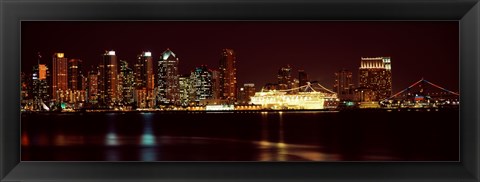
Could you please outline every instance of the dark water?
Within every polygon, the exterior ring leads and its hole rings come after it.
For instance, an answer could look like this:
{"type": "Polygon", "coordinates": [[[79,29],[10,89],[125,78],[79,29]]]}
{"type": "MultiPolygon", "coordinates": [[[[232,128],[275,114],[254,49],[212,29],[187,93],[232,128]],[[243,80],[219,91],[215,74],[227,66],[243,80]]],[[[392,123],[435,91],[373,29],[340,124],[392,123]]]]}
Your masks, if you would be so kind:
{"type": "Polygon", "coordinates": [[[29,161],[457,161],[459,157],[459,117],[458,110],[447,110],[443,111],[401,111],[388,112],[384,111],[315,112],[253,112],[231,113],[170,112],[142,113],[138,112],[122,113],[22,113],[22,161],[29,161]]]}

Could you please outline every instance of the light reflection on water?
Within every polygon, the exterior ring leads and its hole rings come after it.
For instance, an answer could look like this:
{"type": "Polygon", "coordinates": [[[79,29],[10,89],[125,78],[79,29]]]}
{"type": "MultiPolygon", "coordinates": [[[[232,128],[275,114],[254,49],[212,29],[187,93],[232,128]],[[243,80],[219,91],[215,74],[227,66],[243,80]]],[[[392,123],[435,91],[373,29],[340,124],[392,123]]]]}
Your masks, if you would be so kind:
{"type": "Polygon", "coordinates": [[[156,144],[156,138],[153,131],[152,124],[152,118],[151,113],[141,113],[145,116],[141,117],[143,118],[144,126],[141,138],[141,145],[144,146],[155,146],[156,144]]]}
{"type": "MultiPolygon", "coordinates": [[[[130,113],[84,114],[85,116],[96,119],[84,121],[64,114],[57,120],[45,117],[42,121],[42,125],[32,119],[28,128],[21,133],[22,147],[32,151],[28,154],[31,158],[35,158],[34,152],[45,149],[45,155],[51,156],[58,160],[77,160],[144,161],[200,160],[209,161],[247,160],[254,161],[301,161],[306,160],[317,161],[360,160],[401,160],[395,150],[400,150],[395,145],[389,143],[401,141],[401,132],[397,132],[393,126],[404,126],[399,122],[387,125],[386,122],[365,120],[365,125],[340,119],[335,113],[311,112],[307,113],[269,112],[248,113],[231,115],[224,113],[193,113],[181,115],[164,113],[145,113],[130,113]],[[85,156],[85,158],[73,158],[72,156],[85,156]],[[75,120],[67,123],[63,120],[75,120]],[[395,135],[385,131],[392,131],[395,135]]],[[[422,147],[426,142],[411,143],[400,143],[398,145],[422,147]]],[[[341,116],[356,119],[355,116],[341,116]]],[[[418,154],[403,152],[412,156],[418,154]]],[[[423,138],[418,138],[423,141],[430,141],[423,138]]],[[[360,115],[366,118],[370,115],[360,115]]]]}

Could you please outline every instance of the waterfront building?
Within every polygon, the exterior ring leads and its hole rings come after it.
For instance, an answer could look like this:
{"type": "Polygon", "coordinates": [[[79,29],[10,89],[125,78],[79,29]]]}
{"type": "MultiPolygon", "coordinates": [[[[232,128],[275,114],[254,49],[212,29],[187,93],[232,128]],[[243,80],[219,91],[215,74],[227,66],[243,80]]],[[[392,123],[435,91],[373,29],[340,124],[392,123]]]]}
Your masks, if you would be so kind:
{"type": "Polygon", "coordinates": [[[336,92],[339,99],[344,100],[352,100],[353,98],[354,93],[353,74],[350,70],[343,69],[339,71],[334,73],[335,78],[334,83],[334,90],[332,91],[336,92]]]}
{"type": "Polygon", "coordinates": [[[220,62],[219,70],[220,76],[219,74],[220,80],[220,89],[219,87],[220,93],[220,99],[227,100],[231,102],[235,102],[236,98],[237,88],[236,65],[236,57],[235,52],[231,49],[223,49],[222,52],[220,62]]]}
{"type": "Polygon", "coordinates": [[[52,60],[53,65],[52,86],[52,99],[56,101],[57,102],[62,102],[65,100],[66,96],[66,92],[68,88],[68,61],[64,54],[65,53],[54,53],[52,60]]]}
{"type": "Polygon", "coordinates": [[[361,57],[361,64],[359,70],[359,87],[370,88],[375,94],[375,98],[372,100],[378,101],[390,97],[392,93],[392,82],[391,61],[391,57],[361,57]]]}
{"type": "Polygon", "coordinates": [[[169,49],[168,49],[162,53],[158,62],[158,72],[157,91],[158,91],[156,99],[158,105],[172,104],[179,105],[180,103],[179,75],[178,64],[179,64],[179,60],[173,52],[169,49]]]}
{"type": "Polygon", "coordinates": [[[70,59],[68,62],[68,89],[73,90],[82,90],[82,80],[83,76],[82,67],[82,60],[78,59],[70,59]]]}
{"type": "Polygon", "coordinates": [[[191,72],[190,78],[192,85],[194,95],[193,100],[198,103],[199,101],[207,99],[211,99],[213,98],[212,83],[212,72],[205,66],[203,65],[199,67],[196,67],[194,71],[191,72]]]}
{"type": "Polygon", "coordinates": [[[103,106],[113,107],[113,106],[118,100],[119,93],[117,88],[118,86],[118,68],[117,57],[115,51],[111,50],[112,51],[106,51],[103,55],[103,60],[100,62],[99,67],[98,88],[98,92],[99,96],[98,99],[99,103],[103,106]]]}
{"type": "Polygon", "coordinates": [[[123,60],[120,60],[120,73],[119,80],[120,84],[119,85],[121,92],[121,99],[124,104],[130,104],[134,102],[135,80],[133,69],[128,66],[128,62],[123,60]]]}
{"type": "Polygon", "coordinates": [[[291,75],[292,67],[291,69],[290,65],[288,65],[279,69],[277,77],[278,79],[278,84],[279,90],[285,90],[293,88],[293,79],[291,75]]]}
{"type": "Polygon", "coordinates": [[[38,64],[33,67],[32,80],[32,84],[30,93],[32,93],[34,103],[33,104],[33,109],[36,110],[40,110],[45,109],[45,107],[41,107],[46,104],[43,103],[48,103],[49,99],[50,99],[49,90],[49,85],[47,79],[48,76],[49,78],[49,70],[46,64],[38,64]]]}
{"type": "Polygon", "coordinates": [[[92,68],[88,74],[88,80],[87,95],[87,99],[89,103],[97,103],[98,99],[98,68],[95,68],[95,70],[92,66],[92,68]]]}
{"type": "Polygon", "coordinates": [[[151,108],[153,108],[155,105],[154,81],[155,78],[154,73],[154,63],[152,55],[152,53],[148,51],[147,52],[143,52],[137,57],[137,61],[135,65],[135,89],[140,90],[145,90],[145,95],[141,94],[141,95],[147,97],[140,100],[146,100],[146,107],[151,108]]]}
{"type": "Polygon", "coordinates": [[[191,101],[193,100],[193,95],[195,90],[193,89],[193,85],[189,75],[183,75],[179,77],[179,85],[180,101],[180,105],[183,106],[187,106],[191,105],[191,101]]]}
{"type": "Polygon", "coordinates": [[[241,105],[248,105],[251,100],[250,98],[255,95],[256,89],[255,90],[255,85],[252,83],[247,83],[242,86],[244,87],[240,87],[239,90],[238,94],[237,103],[241,105]]]}

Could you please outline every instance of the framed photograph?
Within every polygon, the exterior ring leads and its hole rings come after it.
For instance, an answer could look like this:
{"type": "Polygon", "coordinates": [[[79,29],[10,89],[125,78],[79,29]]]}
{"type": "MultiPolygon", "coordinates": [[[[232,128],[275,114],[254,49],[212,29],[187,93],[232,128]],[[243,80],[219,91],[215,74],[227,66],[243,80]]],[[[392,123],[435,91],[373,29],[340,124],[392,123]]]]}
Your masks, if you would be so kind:
{"type": "Polygon", "coordinates": [[[266,1],[262,2],[242,1],[179,1],[99,1],[79,2],[73,1],[1,2],[2,18],[1,105],[2,142],[1,147],[1,179],[6,181],[179,180],[193,181],[202,180],[344,180],[425,180],[478,181],[478,71],[479,11],[477,1],[454,1],[422,2],[413,0],[388,2],[266,1]]]}

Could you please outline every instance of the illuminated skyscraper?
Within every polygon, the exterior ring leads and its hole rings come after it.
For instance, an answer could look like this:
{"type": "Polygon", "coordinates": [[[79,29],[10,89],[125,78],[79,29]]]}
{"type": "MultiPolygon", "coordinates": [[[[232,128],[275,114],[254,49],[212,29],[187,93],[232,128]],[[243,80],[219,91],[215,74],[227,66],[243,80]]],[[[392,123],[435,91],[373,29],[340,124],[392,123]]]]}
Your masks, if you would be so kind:
{"type": "Polygon", "coordinates": [[[158,84],[157,91],[158,89],[157,100],[157,104],[175,104],[180,105],[179,77],[179,73],[178,68],[179,61],[175,54],[169,49],[168,49],[162,53],[158,62],[158,84]]]}
{"type": "Polygon", "coordinates": [[[48,91],[49,87],[48,83],[47,78],[49,75],[48,67],[44,64],[39,64],[33,67],[32,80],[32,84],[31,91],[34,101],[35,102],[34,107],[39,108],[41,108],[40,105],[41,102],[48,102],[50,97],[48,91]]]}
{"type": "Polygon", "coordinates": [[[117,57],[114,50],[110,51],[107,51],[104,53],[102,62],[100,62],[99,67],[99,74],[98,87],[99,97],[98,99],[100,104],[104,106],[111,106],[118,101],[118,97],[119,95],[117,87],[118,87],[118,68],[117,57]]]}
{"type": "Polygon", "coordinates": [[[194,91],[192,82],[190,78],[190,75],[184,75],[179,77],[179,86],[180,100],[180,104],[183,106],[188,106],[193,99],[194,97],[194,91]]]}
{"type": "Polygon", "coordinates": [[[206,66],[201,66],[196,68],[195,69],[192,73],[191,72],[190,79],[192,81],[194,92],[194,100],[198,102],[198,101],[207,99],[211,99],[213,98],[212,85],[212,71],[208,70],[206,66]]]}
{"type": "Polygon", "coordinates": [[[82,60],[78,59],[70,59],[68,62],[68,89],[73,90],[82,90],[82,77],[83,79],[82,72],[82,60]]]}
{"type": "Polygon", "coordinates": [[[220,61],[219,71],[220,75],[220,98],[226,100],[233,102],[236,100],[237,85],[236,70],[236,56],[233,50],[231,49],[223,49],[220,61]]]}
{"type": "MultiPolygon", "coordinates": [[[[277,77],[278,79],[278,89],[283,90],[289,89],[293,88],[294,84],[294,81],[291,75],[291,69],[290,65],[285,66],[287,67],[283,67],[279,69],[277,77]]],[[[288,92],[291,93],[291,92],[292,91],[288,92]]]]}
{"type": "Polygon", "coordinates": [[[361,65],[359,69],[359,87],[371,89],[375,94],[374,100],[378,101],[389,97],[392,93],[392,80],[391,65],[391,61],[390,57],[372,57],[374,58],[366,57],[361,57],[361,65]]]}
{"type": "Polygon", "coordinates": [[[137,61],[135,65],[135,86],[136,90],[144,90],[141,92],[146,92],[138,95],[146,98],[144,98],[138,99],[147,103],[144,103],[145,107],[153,108],[154,106],[155,95],[154,94],[154,78],[155,80],[154,71],[154,66],[152,54],[151,52],[143,52],[139,55],[138,56],[137,61]]]}
{"type": "Polygon", "coordinates": [[[64,53],[55,53],[53,56],[53,70],[52,81],[53,79],[52,88],[52,94],[53,98],[51,98],[57,102],[63,102],[65,98],[65,94],[68,88],[68,79],[67,75],[68,71],[68,62],[67,58],[64,57],[64,53]]]}
{"type": "Polygon", "coordinates": [[[134,102],[134,93],[135,87],[134,89],[135,79],[134,74],[132,69],[129,67],[127,62],[122,60],[120,62],[120,73],[121,83],[122,101],[127,104],[130,104],[134,102]]]}
{"type": "Polygon", "coordinates": [[[250,100],[250,97],[254,96],[256,91],[255,86],[253,83],[247,83],[243,85],[244,86],[239,88],[237,102],[240,104],[246,105],[249,104],[250,100]]]}
{"type": "Polygon", "coordinates": [[[348,99],[352,100],[353,98],[354,90],[354,86],[352,78],[352,73],[353,72],[343,69],[339,71],[334,73],[335,77],[334,85],[334,89],[333,91],[337,93],[337,97],[341,99],[348,99]]]}
{"type": "Polygon", "coordinates": [[[98,77],[99,71],[98,73],[98,68],[93,68],[93,66],[91,70],[88,74],[88,84],[87,91],[88,101],[91,103],[97,103],[98,99],[98,77]]]}

